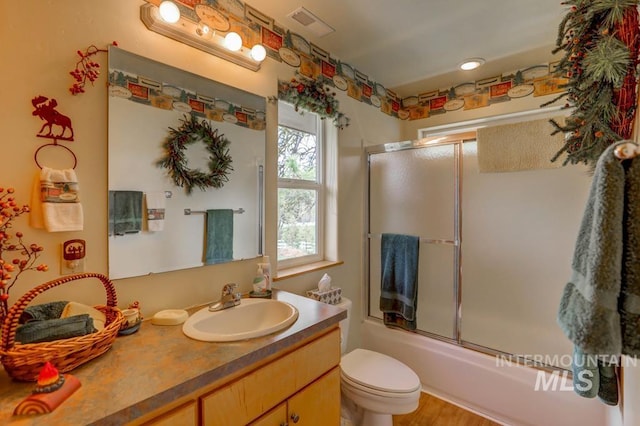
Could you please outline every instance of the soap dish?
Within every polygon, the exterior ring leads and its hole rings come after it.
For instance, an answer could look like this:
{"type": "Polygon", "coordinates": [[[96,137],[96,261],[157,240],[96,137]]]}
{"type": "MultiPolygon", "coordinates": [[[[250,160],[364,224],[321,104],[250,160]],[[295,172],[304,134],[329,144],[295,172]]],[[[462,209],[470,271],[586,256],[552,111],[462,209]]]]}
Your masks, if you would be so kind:
{"type": "Polygon", "coordinates": [[[259,292],[253,291],[249,292],[249,297],[252,298],[271,298],[272,294],[272,291],[270,290],[264,290],[266,291],[259,292]]]}
{"type": "Polygon", "coordinates": [[[129,335],[134,333],[138,331],[141,325],[142,320],[140,320],[132,326],[122,329],[119,330],[118,334],[123,335],[129,335]]]}
{"type": "Polygon", "coordinates": [[[183,323],[187,320],[188,316],[187,311],[178,309],[171,310],[163,310],[156,313],[151,319],[151,323],[155,325],[178,325],[183,323]]]}

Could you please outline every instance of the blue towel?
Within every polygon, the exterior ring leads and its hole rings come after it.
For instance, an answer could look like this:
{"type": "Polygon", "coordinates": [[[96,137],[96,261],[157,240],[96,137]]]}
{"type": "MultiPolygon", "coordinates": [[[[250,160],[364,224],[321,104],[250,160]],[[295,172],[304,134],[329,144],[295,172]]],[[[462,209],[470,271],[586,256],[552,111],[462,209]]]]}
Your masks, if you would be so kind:
{"type": "Polygon", "coordinates": [[[139,191],[119,191],[109,191],[109,235],[122,235],[130,233],[139,233],[142,229],[142,210],[143,192],[139,191]]]}
{"type": "Polygon", "coordinates": [[[209,264],[227,262],[233,260],[233,209],[215,209],[206,211],[206,240],[205,263],[209,264]]]}
{"type": "Polygon", "coordinates": [[[20,343],[24,344],[51,341],[81,336],[92,333],[97,331],[93,324],[93,319],[87,314],[82,314],[65,318],[61,318],[38,321],[31,321],[17,327],[16,330],[15,340],[20,343]]]}
{"type": "Polygon", "coordinates": [[[384,315],[384,324],[388,326],[400,327],[409,330],[415,330],[417,325],[416,318],[418,282],[419,237],[394,234],[382,234],[381,253],[381,261],[382,273],[381,286],[380,309],[384,315]]]}
{"type": "Polygon", "coordinates": [[[60,318],[65,306],[70,302],[66,301],[57,301],[55,302],[50,302],[42,304],[29,306],[25,308],[19,322],[23,323],[34,320],[47,320],[60,318]]]}

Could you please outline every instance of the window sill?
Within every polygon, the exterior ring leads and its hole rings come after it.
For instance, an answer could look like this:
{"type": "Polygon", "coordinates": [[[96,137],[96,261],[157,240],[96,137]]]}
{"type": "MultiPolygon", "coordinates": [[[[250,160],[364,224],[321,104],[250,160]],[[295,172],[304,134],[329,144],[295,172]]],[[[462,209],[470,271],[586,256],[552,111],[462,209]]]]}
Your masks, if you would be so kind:
{"type": "Polygon", "coordinates": [[[280,270],[277,271],[277,276],[273,278],[274,283],[275,282],[286,279],[291,278],[308,273],[340,265],[344,263],[343,261],[320,261],[312,263],[280,270]]]}

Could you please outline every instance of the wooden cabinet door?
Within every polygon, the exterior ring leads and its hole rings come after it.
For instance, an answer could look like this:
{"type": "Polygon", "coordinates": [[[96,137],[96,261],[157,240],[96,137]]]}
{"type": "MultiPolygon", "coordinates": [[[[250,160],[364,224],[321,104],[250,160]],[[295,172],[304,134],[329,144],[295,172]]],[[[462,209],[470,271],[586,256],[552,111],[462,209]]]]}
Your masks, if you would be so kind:
{"type": "Polygon", "coordinates": [[[288,426],[338,426],[340,423],[340,376],[339,367],[336,367],[314,382],[291,397],[288,401],[288,426]]]}
{"type": "Polygon", "coordinates": [[[190,402],[161,415],[143,425],[148,426],[173,426],[177,425],[184,426],[197,426],[198,422],[197,411],[197,405],[195,401],[190,401],[190,402]]]}
{"type": "Polygon", "coordinates": [[[286,401],[265,414],[255,421],[249,424],[249,426],[287,426],[287,406],[286,401]]]}
{"type": "MultiPolygon", "coordinates": [[[[296,392],[339,364],[340,356],[340,337],[339,330],[337,329],[288,354],[264,366],[221,388],[201,397],[202,415],[202,422],[204,426],[243,426],[252,421],[284,401],[296,392]]],[[[336,406],[339,412],[339,377],[338,379],[337,402],[336,406]]],[[[327,426],[331,423],[326,423],[322,426],[327,426]]]]}

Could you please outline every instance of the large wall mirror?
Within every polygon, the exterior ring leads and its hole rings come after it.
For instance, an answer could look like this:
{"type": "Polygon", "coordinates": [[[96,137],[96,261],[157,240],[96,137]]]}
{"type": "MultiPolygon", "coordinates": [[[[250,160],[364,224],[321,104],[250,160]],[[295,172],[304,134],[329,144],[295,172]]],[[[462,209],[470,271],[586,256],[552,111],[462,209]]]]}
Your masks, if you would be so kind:
{"type": "Polygon", "coordinates": [[[265,155],[265,99],[255,95],[131,53],[115,47],[109,47],[109,153],[108,157],[109,215],[109,275],[115,279],[202,266],[207,264],[254,258],[262,254],[263,184],[263,163],[265,155]],[[227,140],[231,166],[222,187],[193,187],[190,193],[185,186],[179,187],[169,172],[176,170],[157,164],[169,154],[165,142],[172,140],[171,129],[186,137],[184,145],[175,139],[173,153],[184,156],[181,169],[212,176],[217,169],[210,164],[210,139],[187,131],[186,121],[197,123],[200,129],[206,127],[227,140]]]}

